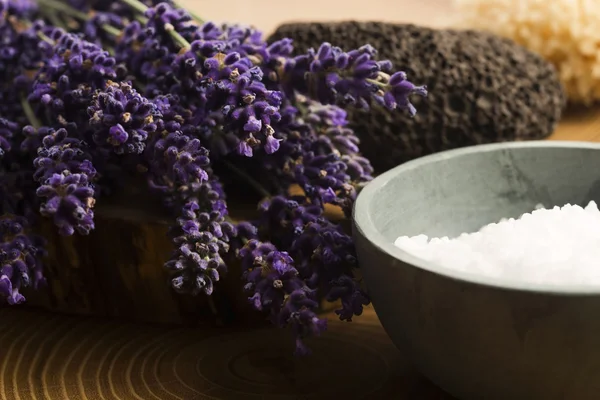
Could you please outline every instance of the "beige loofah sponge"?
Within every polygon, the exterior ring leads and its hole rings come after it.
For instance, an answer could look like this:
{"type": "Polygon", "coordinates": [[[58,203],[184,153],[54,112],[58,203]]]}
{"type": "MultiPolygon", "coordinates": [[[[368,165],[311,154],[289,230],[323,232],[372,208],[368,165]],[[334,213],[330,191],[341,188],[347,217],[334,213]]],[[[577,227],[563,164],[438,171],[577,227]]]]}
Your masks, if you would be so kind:
{"type": "Polygon", "coordinates": [[[571,102],[588,104],[600,100],[600,0],[454,0],[459,16],[457,22],[460,26],[488,31],[511,39],[537,53],[555,65],[560,73],[560,78],[571,102]]]}

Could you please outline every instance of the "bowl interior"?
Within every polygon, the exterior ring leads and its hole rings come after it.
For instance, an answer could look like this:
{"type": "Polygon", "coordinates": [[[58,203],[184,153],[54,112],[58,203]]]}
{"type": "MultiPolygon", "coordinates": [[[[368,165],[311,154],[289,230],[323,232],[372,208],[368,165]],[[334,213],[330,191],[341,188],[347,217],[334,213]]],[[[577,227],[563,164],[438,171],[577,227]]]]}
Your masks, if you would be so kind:
{"type": "Polygon", "coordinates": [[[400,235],[456,236],[463,232],[472,232],[489,223],[508,217],[517,217],[534,209],[537,204],[543,204],[546,208],[567,203],[585,205],[590,201],[600,199],[600,145],[574,142],[526,142],[477,146],[440,153],[404,164],[382,175],[364,189],[357,202],[357,210],[365,209],[370,223],[386,242],[392,243],[400,235]]]}

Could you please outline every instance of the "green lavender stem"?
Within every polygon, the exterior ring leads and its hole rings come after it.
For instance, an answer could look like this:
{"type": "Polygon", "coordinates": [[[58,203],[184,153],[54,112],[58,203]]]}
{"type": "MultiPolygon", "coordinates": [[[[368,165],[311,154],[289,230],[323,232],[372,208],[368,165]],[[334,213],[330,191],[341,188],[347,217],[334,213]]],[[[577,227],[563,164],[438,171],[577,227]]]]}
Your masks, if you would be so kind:
{"type": "Polygon", "coordinates": [[[67,15],[71,16],[80,20],[88,20],[89,18],[88,14],[77,10],[65,3],[57,0],[38,0],[39,6],[44,6],[53,10],[60,11],[67,15]]]}
{"type": "Polygon", "coordinates": [[[104,24],[103,26],[102,24],[102,29],[107,33],[113,36],[117,37],[121,35],[121,31],[118,29],[110,25],[106,24],[104,24]]]}
{"type": "Polygon", "coordinates": [[[55,42],[49,37],[43,33],[41,32],[37,32],[37,36],[42,40],[51,45],[55,45],[55,42]]]}
{"type": "MultiPolygon", "coordinates": [[[[170,35],[176,44],[182,48],[186,49],[191,47],[191,44],[180,34],[179,34],[171,24],[165,24],[164,27],[165,31],[170,35]]],[[[149,9],[146,5],[142,3],[138,0],[119,0],[130,7],[137,12],[143,15],[149,9]]]]}
{"type": "MultiPolygon", "coordinates": [[[[67,4],[57,0],[38,0],[40,5],[49,9],[62,12],[67,15],[82,21],[87,21],[90,19],[90,15],[79,11],[75,9],[67,4]]],[[[118,29],[114,27],[107,24],[102,25],[102,29],[109,34],[118,37],[121,33],[118,29]]]]}
{"type": "Polygon", "coordinates": [[[172,37],[176,44],[183,48],[190,48],[191,44],[180,34],[179,34],[171,24],[165,24],[165,29],[170,35],[172,37]]]}
{"type": "Polygon", "coordinates": [[[61,28],[65,30],[67,29],[65,24],[64,23],[58,16],[55,10],[49,9],[47,9],[45,8],[47,7],[42,7],[41,6],[42,10],[46,10],[46,12],[43,12],[52,24],[56,27],[61,28]]]}
{"type": "Polygon", "coordinates": [[[25,96],[21,96],[21,105],[25,114],[25,115],[29,122],[33,127],[37,129],[41,127],[42,125],[38,118],[36,116],[31,106],[27,100],[25,96]]]}
{"type": "Polygon", "coordinates": [[[144,14],[148,9],[148,7],[144,4],[137,0],[121,0],[121,2],[122,2],[130,7],[140,14],[144,14]]]}
{"type": "MultiPolygon", "coordinates": [[[[80,20],[85,21],[89,20],[90,16],[87,14],[77,10],[67,4],[57,0],[38,0],[39,4],[53,10],[64,12],[65,14],[80,20]]],[[[144,15],[148,8],[146,5],[137,0],[119,0],[140,14],[135,18],[144,23],[148,22],[144,15]]],[[[165,29],[179,47],[186,49],[191,47],[191,44],[179,33],[175,29],[172,24],[165,24],[165,29]]],[[[120,30],[107,24],[102,25],[102,29],[109,34],[117,37],[121,34],[120,30]]],[[[193,16],[194,18],[199,20],[198,16],[193,16]]]]}
{"type": "MultiPolygon", "coordinates": [[[[366,81],[382,88],[384,88],[388,87],[388,83],[376,80],[377,79],[372,79],[368,78],[370,79],[366,79],[366,81]]],[[[386,77],[389,81],[389,76],[384,75],[384,77],[386,77]]],[[[382,75],[384,74],[382,73],[381,73],[382,75]]]]}

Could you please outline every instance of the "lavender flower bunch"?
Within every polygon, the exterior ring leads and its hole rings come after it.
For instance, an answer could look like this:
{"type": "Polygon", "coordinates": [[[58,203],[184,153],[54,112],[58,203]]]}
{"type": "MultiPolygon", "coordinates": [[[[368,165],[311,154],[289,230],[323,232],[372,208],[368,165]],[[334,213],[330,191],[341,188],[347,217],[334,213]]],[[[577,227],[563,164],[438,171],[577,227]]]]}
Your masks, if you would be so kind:
{"type": "Polygon", "coordinates": [[[45,253],[43,249],[43,240],[37,236],[27,234],[25,228],[26,222],[19,218],[7,216],[0,223],[0,261],[2,265],[0,269],[0,295],[9,305],[20,304],[26,299],[20,291],[24,288],[31,286],[36,289],[45,283],[40,262],[45,253]]]}
{"type": "MultiPolygon", "coordinates": [[[[348,216],[359,190],[372,179],[373,167],[360,153],[359,140],[349,126],[345,107],[368,108],[374,105],[415,115],[410,96],[426,96],[426,88],[412,83],[388,61],[377,59],[377,51],[369,45],[348,51],[328,43],[299,55],[289,39],[266,44],[260,32],[247,26],[207,23],[173,3],[148,0],[38,0],[25,7],[18,0],[0,0],[1,23],[0,67],[9,77],[10,87],[0,88],[0,117],[7,117],[14,109],[14,99],[19,100],[15,122],[0,122],[0,155],[11,154],[11,166],[22,162],[29,178],[6,180],[8,191],[17,189],[33,208],[5,197],[5,203],[22,215],[31,208],[39,215],[52,219],[62,235],[88,234],[94,230],[93,210],[105,187],[114,183],[110,170],[144,175],[149,190],[161,196],[174,221],[169,236],[175,250],[164,266],[171,273],[170,286],[183,295],[211,295],[235,258],[241,263],[243,286],[250,304],[277,325],[292,330],[297,354],[309,354],[305,339],[325,331],[327,322],[317,314],[321,300],[339,303],[338,316],[349,322],[370,302],[354,272],[358,266],[353,242],[340,223],[328,218],[328,207],[337,208],[348,216]],[[255,190],[262,199],[256,215],[244,222],[232,221],[223,182],[237,181],[255,190]],[[298,189],[293,196],[289,189],[295,185],[298,189]]],[[[11,217],[0,228],[0,257],[5,265],[0,271],[0,298],[12,304],[22,301],[19,288],[42,281],[40,262],[43,251],[26,231],[35,219],[33,215],[26,225],[11,217]]]]}

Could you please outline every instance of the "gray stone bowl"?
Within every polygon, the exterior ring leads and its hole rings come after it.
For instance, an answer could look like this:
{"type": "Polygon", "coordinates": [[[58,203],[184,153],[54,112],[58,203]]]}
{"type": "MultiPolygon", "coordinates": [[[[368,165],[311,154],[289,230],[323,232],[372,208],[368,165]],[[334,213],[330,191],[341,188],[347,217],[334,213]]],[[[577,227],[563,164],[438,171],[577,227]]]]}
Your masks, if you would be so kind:
{"type": "Polygon", "coordinates": [[[474,273],[459,272],[416,258],[394,246],[394,240],[401,235],[455,236],[463,232],[471,232],[504,217],[517,217],[532,210],[540,203],[547,207],[567,203],[585,205],[591,200],[600,201],[600,144],[572,142],[537,141],[476,146],[434,154],[401,165],[381,175],[363,189],[354,205],[353,230],[362,274],[377,314],[390,337],[424,375],[449,393],[462,400],[496,399],[501,400],[583,400],[600,398],[600,287],[564,285],[525,284],[514,280],[491,278],[474,273]]]}

